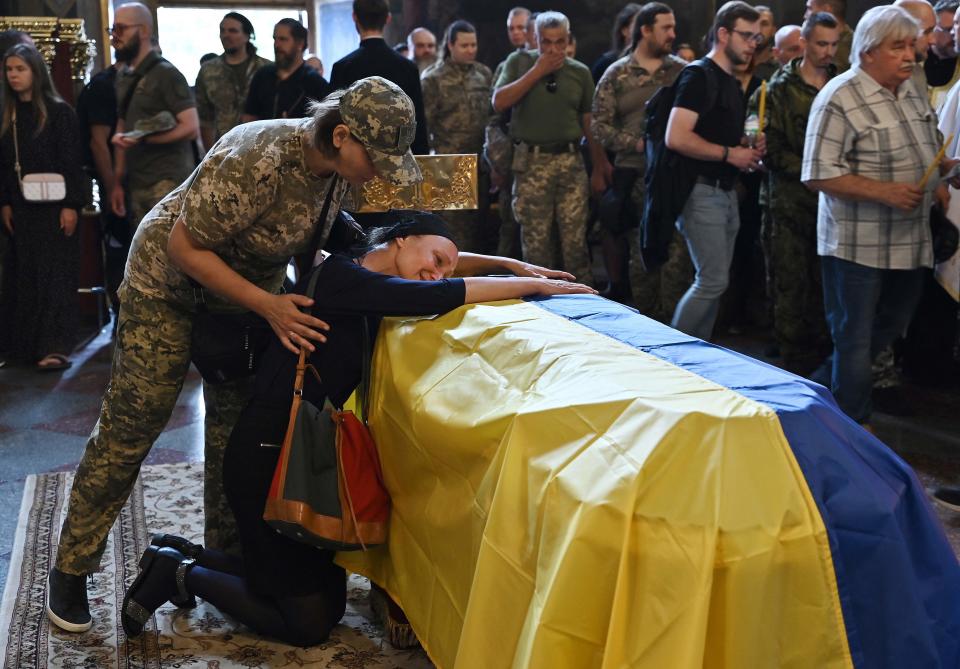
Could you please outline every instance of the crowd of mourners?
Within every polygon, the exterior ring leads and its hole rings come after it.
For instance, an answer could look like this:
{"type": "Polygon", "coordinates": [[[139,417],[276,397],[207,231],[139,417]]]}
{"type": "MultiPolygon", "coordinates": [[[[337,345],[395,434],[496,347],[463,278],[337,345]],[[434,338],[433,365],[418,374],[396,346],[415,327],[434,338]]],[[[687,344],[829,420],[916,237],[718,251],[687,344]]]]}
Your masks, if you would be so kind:
{"type": "MultiPolygon", "coordinates": [[[[93,76],[73,109],[58,97],[43,59],[27,36],[5,33],[0,150],[0,208],[4,230],[1,351],[41,370],[66,370],[76,337],[77,223],[91,177],[99,188],[110,295],[119,312],[112,383],[77,476],[50,583],[50,617],[65,630],[89,629],[85,576],[98,566],[107,533],[184,382],[196,290],[263,315],[277,335],[276,371],[300,348],[335,351],[323,309],[365,303],[368,316],[441,311],[468,302],[525,294],[589,291],[594,284],[591,242],[601,250],[608,281],[602,293],[705,341],[742,328],[773,329],[769,353],[787,369],[825,384],[849,416],[869,429],[874,397],[895,398],[898,375],[933,384],[956,382],[958,265],[935,266],[931,212],[950,213],[950,187],[960,187],[957,153],[960,1],[901,0],[869,10],[850,28],[844,0],[808,0],[802,25],[778,26],[771,9],[735,0],[721,6],[702,45],[676,44],[677,18],[667,3],[627,4],[614,19],[611,47],[591,68],[578,61],[569,19],[557,11],[509,10],[506,27],[513,49],[493,71],[477,60],[478,30],[466,20],[453,20],[439,40],[422,26],[394,47],[383,38],[390,17],[388,0],[353,0],[353,16],[361,44],[329,69],[307,53],[308,31],[296,19],[282,19],[273,28],[274,61],[259,56],[250,20],[231,11],[219,23],[223,53],[205,58],[194,86],[159,52],[150,11],[138,2],[119,6],[110,33],[117,63],[93,76]],[[342,266],[331,260],[322,272],[328,282],[363,270],[387,278],[378,292],[277,295],[288,259],[328,233],[347,187],[378,176],[403,186],[420,178],[411,154],[433,153],[478,155],[479,209],[391,222],[375,247],[342,266]],[[31,173],[62,173],[66,194],[57,202],[26,201],[19,179],[31,173]],[[457,274],[497,270],[518,275],[513,283],[450,280],[457,274]],[[665,168],[673,177],[671,189],[655,178],[665,168]],[[419,237],[430,247],[420,256],[410,239],[419,237]],[[426,279],[443,285],[439,290],[412,286],[426,279]],[[661,215],[672,196],[673,214],[661,215]]],[[[315,562],[257,528],[264,480],[230,481],[231,457],[276,459],[229,436],[238,420],[263,443],[276,443],[288,403],[259,414],[244,413],[250,389],[221,387],[207,394],[206,549],[175,537],[159,540],[144,568],[161,586],[139,578],[123,611],[131,634],[166,599],[186,602],[197,593],[260,631],[296,643],[318,642],[343,613],[343,573],[332,564],[303,576],[315,562]],[[293,551],[289,570],[276,569],[276,552],[293,551]],[[243,561],[237,562],[231,510],[239,526],[243,561]],[[258,569],[267,555],[275,580],[258,569]]],[[[313,391],[348,395],[356,379],[313,391]]],[[[943,490],[944,501],[960,505],[958,491],[943,490]]]]}

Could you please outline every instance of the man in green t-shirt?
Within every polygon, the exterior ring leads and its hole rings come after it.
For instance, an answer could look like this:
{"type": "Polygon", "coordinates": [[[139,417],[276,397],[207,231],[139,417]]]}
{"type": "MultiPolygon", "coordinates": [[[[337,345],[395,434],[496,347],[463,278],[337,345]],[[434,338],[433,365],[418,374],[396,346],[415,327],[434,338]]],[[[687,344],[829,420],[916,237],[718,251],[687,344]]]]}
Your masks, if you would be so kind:
{"type": "Polygon", "coordinates": [[[564,268],[586,284],[593,283],[585,237],[588,200],[588,179],[579,147],[581,138],[587,137],[592,154],[602,150],[595,145],[589,130],[594,87],[589,68],[564,55],[569,38],[569,21],[562,13],[552,11],[538,14],[535,24],[538,46],[537,51],[519,51],[509,56],[495,86],[493,105],[496,112],[511,109],[510,134],[515,144],[512,168],[515,176],[513,188],[513,211],[520,226],[524,261],[539,264],[552,264],[558,237],[564,268]]]}

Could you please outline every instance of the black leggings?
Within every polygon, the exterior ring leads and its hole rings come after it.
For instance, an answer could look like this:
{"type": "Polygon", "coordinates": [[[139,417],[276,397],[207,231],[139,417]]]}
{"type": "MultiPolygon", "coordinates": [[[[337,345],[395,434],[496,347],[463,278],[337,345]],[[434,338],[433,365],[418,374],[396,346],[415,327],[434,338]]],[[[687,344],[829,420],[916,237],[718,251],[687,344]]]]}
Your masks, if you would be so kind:
{"type": "Polygon", "coordinates": [[[344,614],[346,599],[346,574],[338,566],[331,570],[324,590],[303,595],[269,596],[256,593],[250,588],[244,575],[236,571],[240,566],[234,558],[206,548],[186,576],[187,591],[202,598],[264,636],[269,636],[294,646],[311,646],[324,642],[344,614]]]}

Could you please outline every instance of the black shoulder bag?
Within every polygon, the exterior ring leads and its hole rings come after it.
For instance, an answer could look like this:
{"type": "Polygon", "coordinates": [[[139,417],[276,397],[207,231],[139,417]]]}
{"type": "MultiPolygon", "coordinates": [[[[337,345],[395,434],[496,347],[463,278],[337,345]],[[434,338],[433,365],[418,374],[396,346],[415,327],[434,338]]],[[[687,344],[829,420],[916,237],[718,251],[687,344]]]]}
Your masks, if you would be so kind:
{"type": "MultiPolygon", "coordinates": [[[[191,335],[191,360],[197,368],[205,382],[212,384],[222,384],[252,375],[255,371],[273,335],[272,328],[266,320],[252,312],[234,313],[212,312],[207,307],[203,287],[191,278],[197,312],[194,317],[191,335]]],[[[325,223],[334,192],[339,182],[339,177],[335,176],[328,190],[313,239],[310,257],[314,257],[322,240],[322,228],[325,223]]]]}

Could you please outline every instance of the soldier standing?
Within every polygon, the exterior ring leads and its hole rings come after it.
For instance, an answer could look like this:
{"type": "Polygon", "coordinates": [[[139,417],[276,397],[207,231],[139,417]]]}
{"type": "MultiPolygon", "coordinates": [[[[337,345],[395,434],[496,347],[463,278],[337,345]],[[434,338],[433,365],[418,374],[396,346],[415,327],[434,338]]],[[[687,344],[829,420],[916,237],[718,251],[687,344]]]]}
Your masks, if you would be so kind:
{"type": "Polygon", "coordinates": [[[682,235],[676,230],[670,248],[670,260],[663,266],[645,273],[640,257],[641,232],[639,224],[644,204],[645,145],[644,141],[646,102],[663,86],[670,86],[687,63],[671,54],[676,22],[672,10],[665,4],[650,1],[635,15],[630,53],[611,64],[600,79],[594,98],[591,130],[595,139],[606,149],[616,153],[612,191],[603,197],[615,200],[615,223],[620,225],[610,233],[622,233],[629,238],[631,289],[635,305],[640,312],[663,322],[669,322],[677,303],[692,281],[693,269],[682,235]]]}
{"type": "Polygon", "coordinates": [[[541,265],[551,265],[558,237],[564,268],[586,284],[593,284],[585,236],[589,192],[586,172],[579,146],[581,138],[586,136],[593,154],[602,151],[590,135],[591,109],[594,87],[590,71],[585,65],[565,56],[569,32],[569,20],[562,13],[552,11],[538,14],[535,27],[539,50],[514,53],[508,58],[493,95],[493,107],[498,113],[512,108],[510,133],[515,142],[512,167],[514,172],[513,209],[521,231],[523,256],[526,261],[541,265]]]}
{"type": "MultiPolygon", "coordinates": [[[[425,71],[421,79],[424,101],[424,108],[430,133],[431,147],[437,154],[479,154],[483,147],[484,127],[489,116],[492,74],[486,66],[476,61],[477,39],[475,27],[467,21],[456,20],[446,30],[441,58],[436,65],[425,71]]],[[[478,212],[450,212],[442,216],[449,224],[461,251],[480,252],[483,242],[478,212]]],[[[479,209],[484,209],[488,187],[488,178],[482,169],[478,177],[479,209]]]]}
{"type": "Polygon", "coordinates": [[[220,39],[224,49],[224,53],[204,63],[201,68],[196,81],[196,91],[200,130],[204,148],[209,150],[220,137],[240,122],[240,118],[253,76],[261,67],[270,64],[269,60],[257,55],[257,49],[251,42],[254,32],[252,24],[245,16],[236,12],[229,12],[222,19],[220,25],[220,39]]]}
{"type": "MultiPolygon", "coordinates": [[[[829,353],[832,346],[825,321],[820,263],[817,253],[817,219],[818,197],[801,183],[800,177],[808,115],[816,95],[837,72],[832,62],[840,37],[840,26],[832,15],[821,12],[812,14],[804,23],[801,30],[802,56],[783,66],[768,83],[765,128],[767,140],[767,154],[764,160],[768,170],[766,221],[765,227],[770,229],[766,264],[772,271],[772,294],[774,306],[774,330],[785,368],[801,375],[810,374],[829,353]]],[[[751,103],[752,112],[756,112],[759,94],[754,94],[751,103]]]]}
{"type": "Polygon", "coordinates": [[[111,33],[117,60],[128,66],[117,75],[118,118],[116,132],[111,141],[114,145],[114,185],[110,196],[112,209],[117,216],[126,216],[126,187],[129,191],[131,230],[135,231],[146,213],[190,174],[195,165],[193,142],[197,136],[199,123],[194,97],[183,75],[170,63],[161,57],[152,47],[153,21],[149,9],[140,2],[121,5],[117,10],[111,33]]]}

